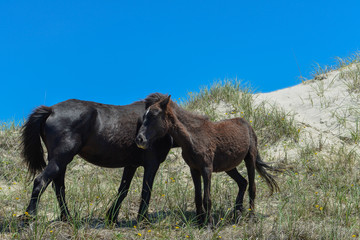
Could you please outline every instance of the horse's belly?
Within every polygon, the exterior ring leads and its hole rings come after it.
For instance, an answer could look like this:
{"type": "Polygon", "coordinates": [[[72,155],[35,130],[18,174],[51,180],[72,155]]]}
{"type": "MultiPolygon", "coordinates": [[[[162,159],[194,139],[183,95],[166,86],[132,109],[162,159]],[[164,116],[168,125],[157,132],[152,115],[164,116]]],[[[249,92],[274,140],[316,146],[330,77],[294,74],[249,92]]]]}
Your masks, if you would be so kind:
{"type": "Polygon", "coordinates": [[[92,149],[91,151],[85,148],[79,153],[82,158],[89,162],[100,167],[117,168],[129,166],[139,166],[143,165],[142,157],[135,151],[130,148],[126,150],[117,150],[112,149],[102,150],[98,150],[92,149]]]}

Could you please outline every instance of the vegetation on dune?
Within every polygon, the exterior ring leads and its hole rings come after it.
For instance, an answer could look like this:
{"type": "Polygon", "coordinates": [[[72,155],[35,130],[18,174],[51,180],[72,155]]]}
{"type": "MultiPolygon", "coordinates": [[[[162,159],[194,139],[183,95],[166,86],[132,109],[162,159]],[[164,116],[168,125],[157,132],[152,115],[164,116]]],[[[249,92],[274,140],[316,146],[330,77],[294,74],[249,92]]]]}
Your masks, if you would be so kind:
{"type": "MultiPolygon", "coordinates": [[[[195,223],[194,189],[189,169],[181,158],[180,150],[172,150],[156,176],[149,208],[150,214],[150,222],[135,223],[141,193],[143,169],[138,170],[130,188],[130,192],[121,207],[118,225],[106,226],[103,220],[106,212],[116,194],[121,178],[122,169],[112,169],[100,168],[90,164],[77,157],[69,164],[66,176],[66,197],[73,219],[67,223],[56,221],[60,211],[53,191],[50,186],[42,197],[37,218],[27,226],[16,217],[23,214],[29,200],[33,184],[28,181],[25,167],[20,156],[20,132],[18,127],[0,129],[0,239],[7,239],[359,239],[360,219],[360,177],[359,170],[360,162],[356,146],[350,145],[335,146],[327,143],[318,143],[312,139],[303,137],[303,132],[294,120],[292,115],[275,106],[270,106],[266,103],[254,104],[255,100],[251,88],[242,86],[237,80],[218,82],[208,88],[204,88],[198,93],[191,93],[181,104],[188,109],[209,115],[212,120],[217,120],[235,117],[244,117],[252,124],[259,138],[262,156],[265,161],[277,163],[285,158],[292,171],[276,177],[282,191],[269,197],[266,183],[257,176],[256,221],[249,221],[246,212],[237,223],[233,218],[233,208],[238,189],[236,183],[225,174],[214,174],[212,180],[212,194],[213,214],[216,225],[214,229],[198,228],[195,223]]],[[[238,168],[242,175],[246,178],[246,171],[242,163],[238,168]]],[[[247,193],[243,204],[248,207],[247,193]]]]}
{"type": "Polygon", "coordinates": [[[360,51],[355,52],[349,56],[344,58],[338,57],[335,58],[335,63],[332,65],[320,65],[319,63],[315,63],[313,67],[313,70],[311,74],[312,79],[316,80],[320,80],[324,79],[329,72],[337,70],[341,70],[350,66],[355,65],[360,63],[360,51]]]}

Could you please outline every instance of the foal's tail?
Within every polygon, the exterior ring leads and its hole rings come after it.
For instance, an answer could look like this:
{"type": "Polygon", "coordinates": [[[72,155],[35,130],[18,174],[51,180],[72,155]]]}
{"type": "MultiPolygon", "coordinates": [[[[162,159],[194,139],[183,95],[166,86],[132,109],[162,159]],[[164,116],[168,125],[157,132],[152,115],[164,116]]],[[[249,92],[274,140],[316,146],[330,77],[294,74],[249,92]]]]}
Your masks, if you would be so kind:
{"type": "Polygon", "coordinates": [[[24,161],[28,165],[29,174],[33,177],[46,166],[44,158],[44,152],[41,143],[41,137],[43,129],[44,124],[46,120],[52,112],[52,108],[44,106],[40,106],[34,110],[32,114],[31,114],[22,128],[22,154],[24,161]]]}
{"type": "Polygon", "coordinates": [[[269,174],[266,170],[266,169],[277,172],[282,172],[282,170],[283,169],[270,166],[264,162],[262,160],[259,154],[258,153],[256,160],[256,169],[260,176],[264,178],[270,190],[270,195],[272,195],[274,191],[275,192],[279,192],[280,190],[280,189],[277,183],[271,174],[269,174]]]}

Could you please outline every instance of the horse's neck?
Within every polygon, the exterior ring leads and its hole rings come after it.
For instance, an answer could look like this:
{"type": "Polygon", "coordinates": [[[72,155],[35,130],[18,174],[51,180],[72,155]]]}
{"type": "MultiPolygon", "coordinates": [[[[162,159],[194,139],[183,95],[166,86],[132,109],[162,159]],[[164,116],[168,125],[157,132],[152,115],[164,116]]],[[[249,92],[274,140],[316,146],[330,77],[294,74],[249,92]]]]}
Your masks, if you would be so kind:
{"type": "Polygon", "coordinates": [[[181,147],[185,147],[193,144],[193,134],[194,126],[190,126],[191,120],[192,117],[189,112],[186,111],[177,106],[176,106],[171,113],[170,121],[171,123],[170,131],[170,135],[174,138],[175,142],[181,147]]]}

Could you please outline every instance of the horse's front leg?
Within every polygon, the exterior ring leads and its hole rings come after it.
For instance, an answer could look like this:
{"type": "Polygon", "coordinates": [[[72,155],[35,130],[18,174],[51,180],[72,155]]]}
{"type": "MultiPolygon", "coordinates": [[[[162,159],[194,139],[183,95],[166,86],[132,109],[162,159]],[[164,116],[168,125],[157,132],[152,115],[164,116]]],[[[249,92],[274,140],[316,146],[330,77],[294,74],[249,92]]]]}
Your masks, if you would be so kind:
{"type": "Polygon", "coordinates": [[[144,170],[143,184],[142,188],[141,201],[137,219],[138,223],[139,222],[144,219],[148,219],[148,213],[147,213],[150,200],[151,196],[151,193],[153,185],[154,179],[160,164],[158,161],[154,160],[155,161],[149,161],[145,163],[144,170]]]}
{"type": "Polygon", "coordinates": [[[125,197],[127,196],[130,185],[137,168],[138,167],[129,166],[124,168],[123,174],[120,186],[118,190],[118,194],[116,199],[112,205],[107,212],[106,216],[106,220],[111,223],[116,222],[119,212],[121,204],[125,197]]]}
{"type": "Polygon", "coordinates": [[[205,210],[206,214],[206,218],[205,223],[212,227],[213,225],[213,221],[211,213],[211,196],[210,192],[211,188],[211,183],[212,167],[206,167],[202,169],[201,174],[203,178],[204,186],[204,192],[203,203],[205,210]]]}

